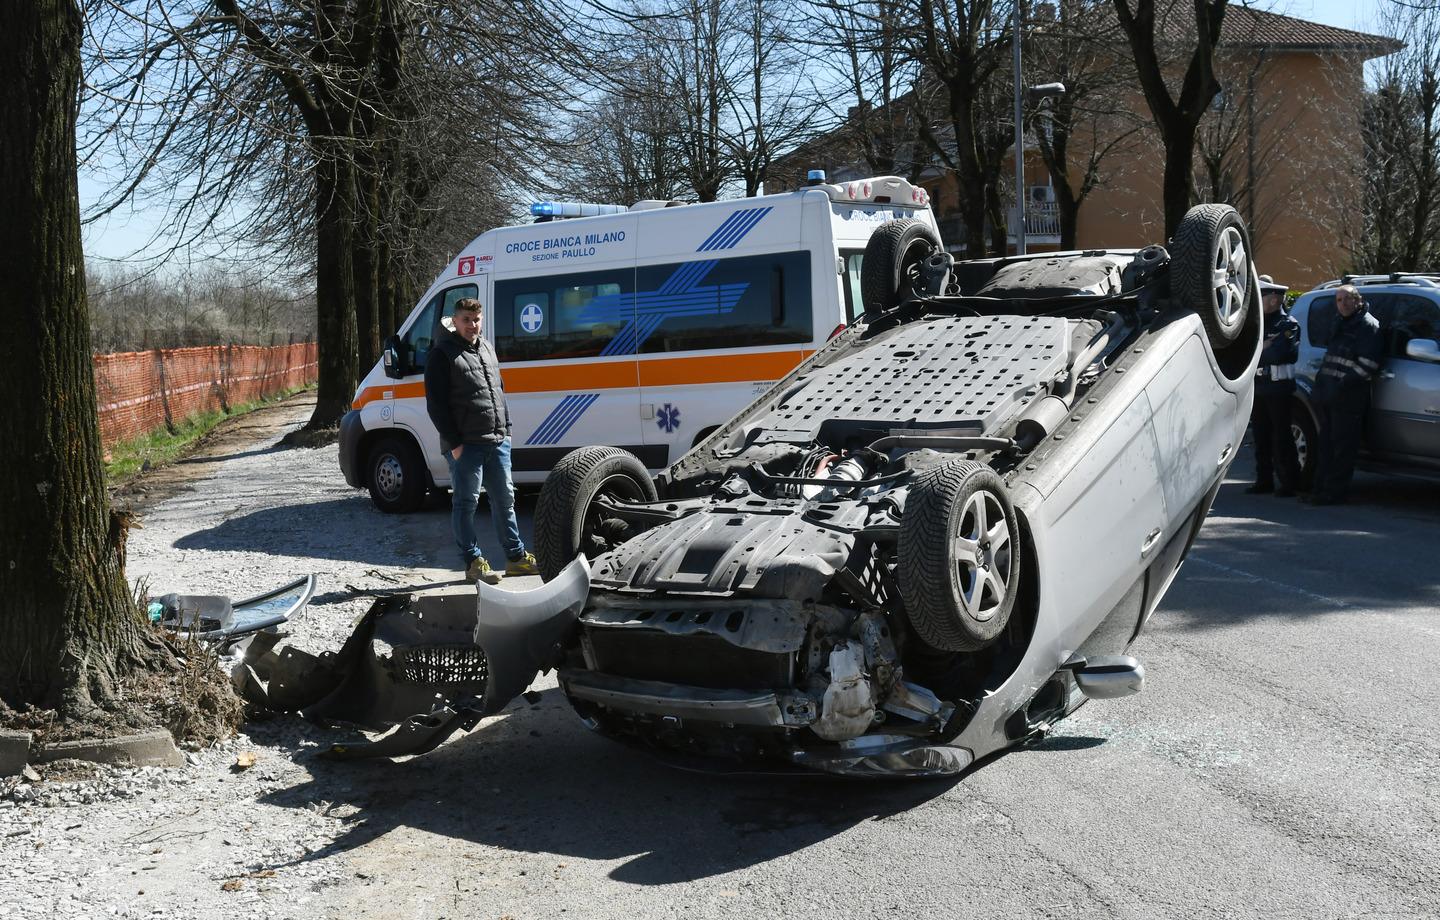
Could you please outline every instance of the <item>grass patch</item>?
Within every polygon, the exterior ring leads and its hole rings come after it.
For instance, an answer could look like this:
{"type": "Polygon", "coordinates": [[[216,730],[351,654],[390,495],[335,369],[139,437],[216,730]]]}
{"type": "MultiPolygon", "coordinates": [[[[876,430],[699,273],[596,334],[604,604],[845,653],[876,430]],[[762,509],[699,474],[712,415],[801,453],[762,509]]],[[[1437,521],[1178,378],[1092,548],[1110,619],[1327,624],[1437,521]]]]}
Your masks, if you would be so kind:
{"type": "Polygon", "coordinates": [[[141,472],[170,463],[183,456],[201,439],[210,433],[224,420],[239,416],[282,400],[313,387],[309,385],[286,389],[270,397],[233,406],[226,412],[217,410],[200,413],[178,423],[174,434],[163,428],[131,440],[119,442],[111,447],[105,465],[106,481],[113,486],[123,483],[141,472]]]}

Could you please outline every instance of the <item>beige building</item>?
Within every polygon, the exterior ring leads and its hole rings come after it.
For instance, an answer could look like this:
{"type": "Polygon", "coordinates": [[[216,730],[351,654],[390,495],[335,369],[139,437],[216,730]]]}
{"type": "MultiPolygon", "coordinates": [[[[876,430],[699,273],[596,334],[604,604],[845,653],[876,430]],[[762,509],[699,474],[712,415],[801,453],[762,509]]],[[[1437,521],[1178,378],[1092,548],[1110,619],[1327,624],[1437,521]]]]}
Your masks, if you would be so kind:
{"type": "MultiPolygon", "coordinates": [[[[1394,40],[1233,5],[1226,12],[1216,68],[1224,89],[1201,126],[1195,172],[1198,198],[1232,202],[1250,223],[1259,269],[1296,289],[1305,289],[1348,270],[1349,241],[1357,231],[1361,193],[1361,122],[1364,62],[1398,49],[1394,40]]],[[[1099,183],[1082,202],[1076,221],[1077,248],[1133,247],[1163,239],[1162,154],[1159,139],[1138,88],[1117,93],[1105,125],[1076,126],[1071,161],[1088,156],[1087,138],[1107,139],[1127,130],[1133,132],[1099,162],[1099,183]]],[[[768,184],[772,190],[798,185],[807,168],[825,168],[835,182],[869,171],[846,147],[843,130],[799,148],[776,163],[768,184]]],[[[1053,250],[1060,246],[1058,213],[1050,178],[1031,137],[1026,154],[1026,233],[1029,251],[1053,250]]],[[[954,175],[924,164],[917,169],[918,181],[930,190],[947,245],[962,239],[954,175]]],[[[1050,80],[1045,73],[1026,72],[1029,83],[1050,80]]],[[[1004,181],[1013,189],[1013,170],[1007,168],[1004,181]]]]}

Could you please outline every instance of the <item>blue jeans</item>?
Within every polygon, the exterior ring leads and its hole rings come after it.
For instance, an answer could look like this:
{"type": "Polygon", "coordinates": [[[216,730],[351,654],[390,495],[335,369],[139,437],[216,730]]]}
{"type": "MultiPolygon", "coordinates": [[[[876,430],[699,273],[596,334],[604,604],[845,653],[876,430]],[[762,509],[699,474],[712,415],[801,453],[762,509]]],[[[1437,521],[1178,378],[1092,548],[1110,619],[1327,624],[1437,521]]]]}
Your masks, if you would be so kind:
{"type": "Polygon", "coordinates": [[[478,544],[475,526],[475,516],[482,482],[489,501],[490,515],[494,525],[497,539],[508,560],[518,560],[525,554],[525,547],[521,539],[515,509],[515,495],[511,475],[511,441],[508,437],[499,444],[465,444],[458,460],[446,451],[446,459],[450,470],[452,490],[452,529],[465,566],[484,555],[478,544]]]}

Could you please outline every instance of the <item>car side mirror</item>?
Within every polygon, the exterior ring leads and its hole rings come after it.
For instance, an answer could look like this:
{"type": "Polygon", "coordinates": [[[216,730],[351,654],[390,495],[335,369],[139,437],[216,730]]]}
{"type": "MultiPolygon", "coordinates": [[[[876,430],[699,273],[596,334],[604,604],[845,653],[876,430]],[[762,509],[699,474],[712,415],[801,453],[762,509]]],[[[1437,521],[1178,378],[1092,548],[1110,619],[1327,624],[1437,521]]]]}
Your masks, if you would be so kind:
{"type": "Polygon", "coordinates": [[[1407,357],[1431,363],[1440,363],[1440,343],[1433,339],[1423,339],[1418,338],[1407,341],[1405,352],[1407,357]]]}
{"type": "Polygon", "coordinates": [[[385,374],[392,378],[402,378],[409,373],[408,347],[398,336],[391,336],[386,340],[382,354],[382,358],[385,374]]]}

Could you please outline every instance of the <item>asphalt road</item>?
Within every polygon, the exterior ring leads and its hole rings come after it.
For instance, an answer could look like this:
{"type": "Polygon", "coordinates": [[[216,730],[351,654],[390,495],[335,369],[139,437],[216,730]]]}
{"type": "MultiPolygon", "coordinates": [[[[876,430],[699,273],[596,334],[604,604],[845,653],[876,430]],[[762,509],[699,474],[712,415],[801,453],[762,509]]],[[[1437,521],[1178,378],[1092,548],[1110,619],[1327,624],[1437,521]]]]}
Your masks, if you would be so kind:
{"type": "MultiPolygon", "coordinates": [[[[1440,709],[1440,485],[1360,476],[1351,505],[1320,508],[1242,493],[1250,457],[1240,456],[1195,549],[1146,633],[1131,650],[1148,666],[1147,689],[1135,699],[1089,703],[1040,746],[994,758],[958,781],[867,783],[821,778],[708,776],[679,772],[584,731],[550,679],[536,685],[542,693],[429,755],[409,762],[340,766],[363,774],[362,821],[318,858],[342,854],[357,870],[354,882],[326,892],[322,914],[358,918],[423,917],[1163,917],[1440,917],[1440,749],[1435,738],[1440,709]]],[[[286,789],[283,805],[314,806],[333,786],[286,789]]],[[[419,514],[407,529],[443,534],[443,510],[419,514]]]]}

